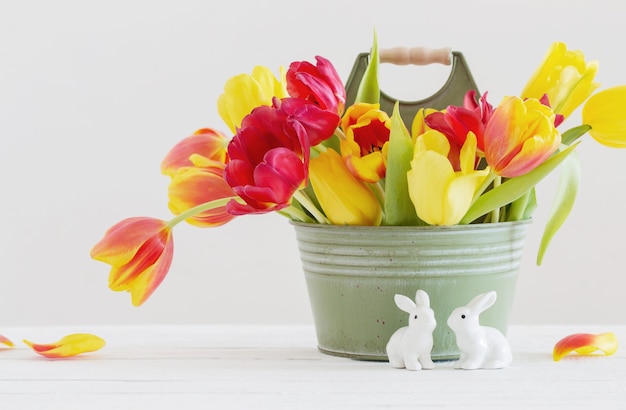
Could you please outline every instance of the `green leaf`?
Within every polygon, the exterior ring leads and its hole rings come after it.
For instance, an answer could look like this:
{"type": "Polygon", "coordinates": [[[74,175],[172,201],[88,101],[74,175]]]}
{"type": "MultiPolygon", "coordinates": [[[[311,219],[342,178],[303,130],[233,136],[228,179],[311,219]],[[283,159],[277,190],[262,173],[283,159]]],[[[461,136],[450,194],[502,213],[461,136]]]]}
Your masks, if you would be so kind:
{"type": "Polygon", "coordinates": [[[374,39],[372,48],[370,54],[369,62],[358,89],[355,102],[360,102],[374,104],[379,103],[380,97],[380,89],[378,79],[379,57],[376,31],[374,31],[374,39]]]}
{"type": "Polygon", "coordinates": [[[479,197],[465,215],[460,224],[467,224],[495,209],[511,203],[524,195],[532,188],[557,167],[570,155],[578,144],[576,143],[555,155],[531,171],[521,176],[509,179],[497,187],[485,193],[479,197]]]}
{"type": "Polygon", "coordinates": [[[580,162],[577,153],[573,155],[569,156],[562,164],[560,168],[560,176],[557,190],[542,238],[537,257],[537,265],[541,265],[544,256],[548,246],[556,233],[563,224],[569,215],[573,207],[578,190],[580,178],[580,162]]]}
{"type": "Polygon", "coordinates": [[[385,181],[385,199],[384,204],[385,216],[384,225],[424,225],[424,222],[420,220],[416,214],[414,206],[410,198],[408,190],[407,173],[410,168],[410,163],[413,156],[413,145],[409,134],[399,112],[399,104],[396,102],[393,113],[391,117],[391,126],[388,151],[387,167],[385,181]]]}
{"type": "Polygon", "coordinates": [[[531,218],[533,214],[537,207],[536,192],[535,188],[534,187],[530,190],[529,195],[529,197],[523,214],[522,219],[527,219],[531,218]]]}
{"type": "Polygon", "coordinates": [[[570,129],[562,133],[561,140],[562,144],[566,145],[570,145],[579,138],[591,129],[591,126],[587,125],[581,125],[570,129]]]}
{"type": "Polygon", "coordinates": [[[526,193],[516,200],[512,202],[508,210],[506,221],[516,221],[523,220],[531,218],[533,214],[537,207],[536,194],[535,186],[526,193]]]}
{"type": "Polygon", "coordinates": [[[532,189],[511,203],[508,209],[506,221],[518,221],[524,219],[525,212],[527,207],[530,196],[532,189]]]}

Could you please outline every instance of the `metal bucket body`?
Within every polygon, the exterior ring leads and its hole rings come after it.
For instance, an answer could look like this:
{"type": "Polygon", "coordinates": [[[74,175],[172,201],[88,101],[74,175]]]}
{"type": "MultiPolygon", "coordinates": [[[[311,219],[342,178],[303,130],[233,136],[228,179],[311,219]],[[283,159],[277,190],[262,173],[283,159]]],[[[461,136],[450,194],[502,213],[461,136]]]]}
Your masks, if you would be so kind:
{"type": "Polygon", "coordinates": [[[319,349],[325,353],[365,360],[387,360],[385,345],[395,330],[408,324],[408,315],[394,304],[394,294],[401,294],[414,298],[417,288],[427,292],[438,324],[434,333],[433,360],[450,360],[459,357],[454,334],[445,322],[454,308],[465,305],[477,294],[495,290],[498,296],[496,303],[481,315],[481,324],[495,327],[506,334],[526,234],[529,221],[489,224],[479,224],[444,227],[409,227],[401,226],[367,227],[293,223],[295,229],[314,319],[319,349]]]}

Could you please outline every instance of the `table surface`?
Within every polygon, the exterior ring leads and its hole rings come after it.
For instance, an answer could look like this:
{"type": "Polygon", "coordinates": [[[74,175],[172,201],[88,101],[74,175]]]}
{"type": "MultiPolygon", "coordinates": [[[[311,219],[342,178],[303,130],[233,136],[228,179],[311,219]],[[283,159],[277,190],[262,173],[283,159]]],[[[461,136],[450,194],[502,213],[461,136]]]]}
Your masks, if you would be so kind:
{"type": "Polygon", "coordinates": [[[620,350],[613,356],[569,356],[557,363],[552,360],[551,352],[555,342],[571,333],[613,331],[620,340],[626,340],[626,326],[511,326],[508,335],[514,355],[513,363],[503,370],[455,370],[451,362],[438,363],[433,370],[410,371],[391,368],[387,362],[369,362],[325,355],[317,350],[313,326],[185,326],[21,327],[2,329],[1,333],[15,342],[17,347],[0,351],[0,409],[210,409],[246,409],[423,408],[481,408],[570,409],[581,408],[626,409],[626,352],[620,350]],[[20,341],[26,339],[40,343],[54,342],[69,333],[93,333],[108,341],[102,350],[69,359],[53,360],[38,356],[20,341]]]}

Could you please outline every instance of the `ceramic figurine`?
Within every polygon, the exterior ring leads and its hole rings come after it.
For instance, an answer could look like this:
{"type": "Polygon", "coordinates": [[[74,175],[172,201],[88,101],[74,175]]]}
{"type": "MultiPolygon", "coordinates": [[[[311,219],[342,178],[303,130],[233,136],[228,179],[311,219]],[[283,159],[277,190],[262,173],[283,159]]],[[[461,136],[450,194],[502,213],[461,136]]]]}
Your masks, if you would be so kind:
{"type": "Polygon", "coordinates": [[[409,325],[397,330],[391,337],[386,347],[386,351],[391,365],[396,368],[405,368],[409,370],[431,369],[435,367],[431,357],[431,353],[433,345],[433,338],[432,333],[436,326],[436,322],[433,311],[430,307],[430,302],[428,294],[422,290],[417,290],[415,298],[415,303],[406,296],[398,294],[394,295],[394,300],[397,306],[405,312],[409,313],[409,325]]]}
{"type": "Polygon", "coordinates": [[[507,367],[512,360],[512,354],[508,341],[500,331],[494,328],[479,325],[479,315],[495,303],[497,295],[494,290],[474,297],[466,306],[456,308],[451,314],[447,321],[448,326],[455,332],[457,344],[460,350],[460,360],[455,364],[455,368],[466,369],[495,369],[507,367]]]}

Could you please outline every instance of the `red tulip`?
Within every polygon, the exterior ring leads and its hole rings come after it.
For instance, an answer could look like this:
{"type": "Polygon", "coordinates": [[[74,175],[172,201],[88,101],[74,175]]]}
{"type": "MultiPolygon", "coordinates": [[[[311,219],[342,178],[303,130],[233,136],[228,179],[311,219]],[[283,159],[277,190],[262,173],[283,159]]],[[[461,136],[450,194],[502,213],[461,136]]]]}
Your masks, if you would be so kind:
{"type": "Polygon", "coordinates": [[[340,121],[339,115],[329,110],[325,110],[314,104],[307,103],[305,100],[297,98],[286,98],[281,100],[277,99],[274,100],[274,106],[287,114],[286,122],[298,122],[305,128],[310,146],[314,146],[324,141],[333,135],[340,121]]]}
{"type": "Polygon", "coordinates": [[[298,119],[281,108],[283,104],[276,99],[272,107],[262,106],[255,109],[242,121],[242,125],[228,147],[230,160],[225,169],[225,180],[246,203],[245,205],[233,200],[227,206],[227,210],[236,215],[252,213],[264,213],[281,209],[289,205],[293,194],[306,184],[310,144],[306,128],[298,119]]]}
{"type": "Polygon", "coordinates": [[[342,114],[345,106],[346,96],[346,91],[339,75],[330,61],[320,56],[316,56],[317,66],[305,61],[291,63],[286,76],[287,86],[287,90],[290,96],[303,99],[309,102],[317,105],[324,110],[329,110],[340,115],[342,114]]]}
{"type": "Polygon", "coordinates": [[[446,112],[436,112],[427,116],[425,120],[427,125],[431,128],[443,133],[449,140],[451,144],[461,147],[465,142],[468,132],[473,132],[477,139],[478,149],[482,151],[484,147],[483,139],[485,127],[493,112],[493,107],[487,101],[487,92],[482,96],[479,103],[476,100],[476,91],[470,89],[465,96],[463,106],[451,106],[447,107],[446,112]]]}

